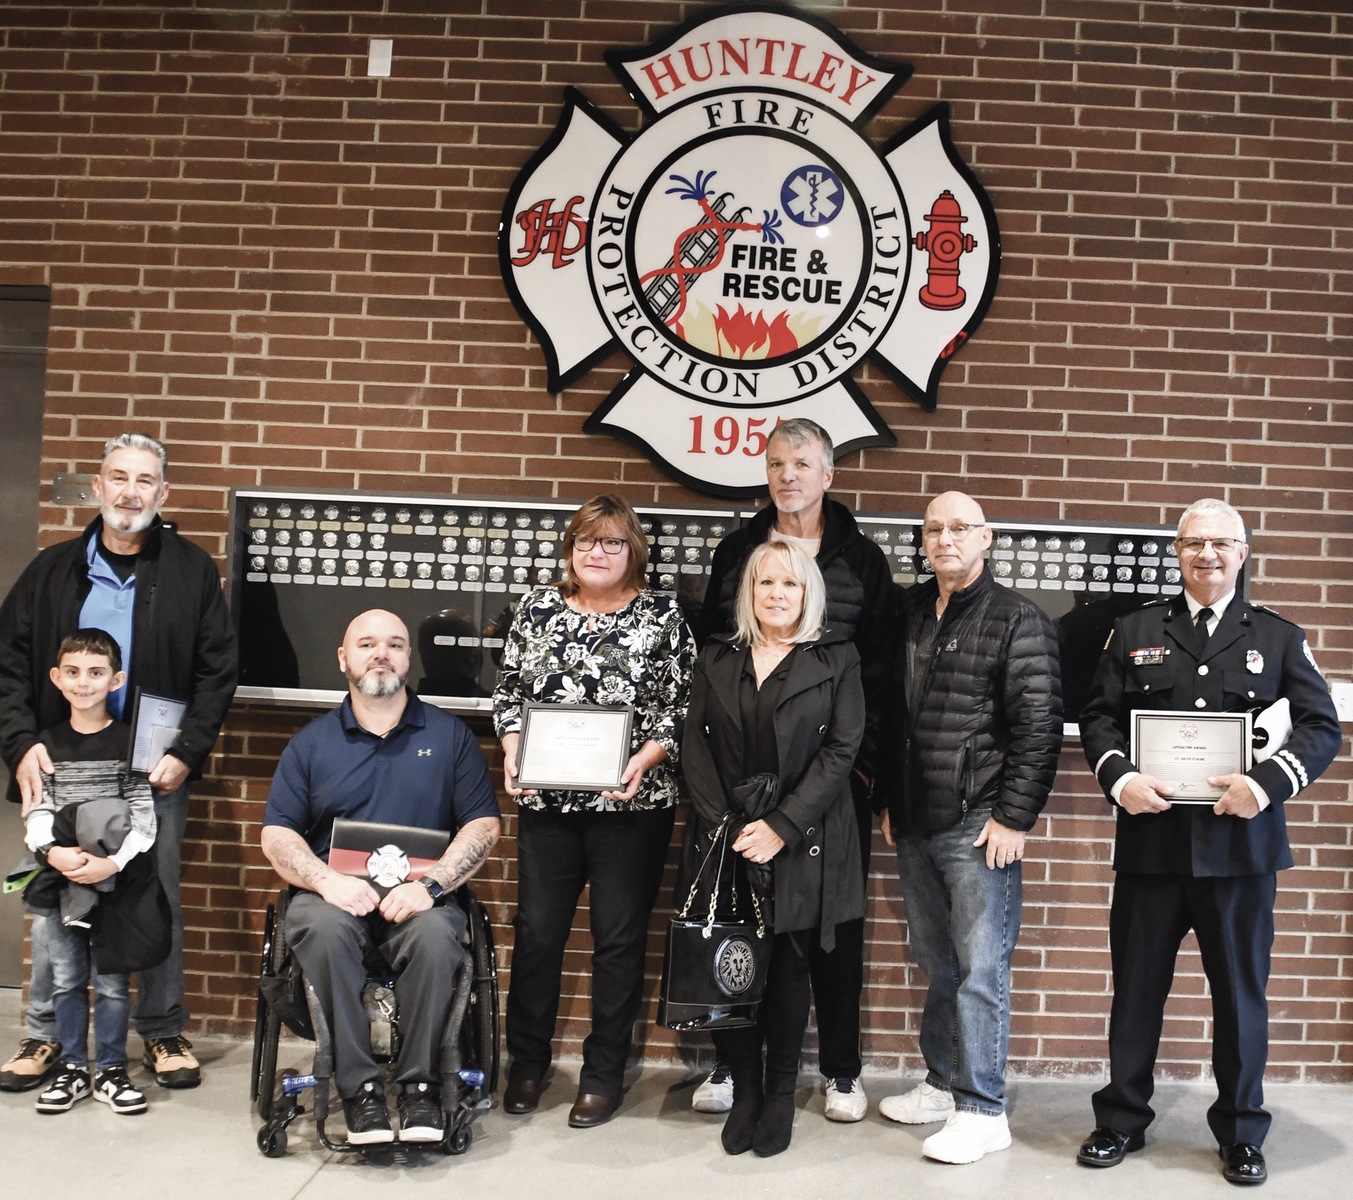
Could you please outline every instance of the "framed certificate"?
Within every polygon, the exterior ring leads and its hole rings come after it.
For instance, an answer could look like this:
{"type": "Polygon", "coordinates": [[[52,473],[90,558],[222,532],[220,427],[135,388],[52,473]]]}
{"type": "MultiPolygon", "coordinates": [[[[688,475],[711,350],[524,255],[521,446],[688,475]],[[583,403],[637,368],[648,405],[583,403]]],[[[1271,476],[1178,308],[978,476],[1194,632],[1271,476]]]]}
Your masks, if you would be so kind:
{"type": "Polygon", "coordinates": [[[159,696],[137,689],[133,708],[131,746],[129,758],[129,771],[147,776],[167,751],[175,744],[187,706],[186,702],[159,696]]]}
{"type": "Polygon", "coordinates": [[[1252,716],[1250,712],[1228,713],[1177,711],[1132,710],[1130,756],[1140,772],[1177,786],[1170,803],[1215,803],[1225,790],[1208,784],[1208,777],[1245,772],[1252,764],[1252,716]]]}
{"type": "Polygon", "coordinates": [[[517,753],[518,787],[534,789],[597,791],[617,789],[630,755],[630,739],[634,713],[633,706],[607,706],[526,702],[517,753]]]}

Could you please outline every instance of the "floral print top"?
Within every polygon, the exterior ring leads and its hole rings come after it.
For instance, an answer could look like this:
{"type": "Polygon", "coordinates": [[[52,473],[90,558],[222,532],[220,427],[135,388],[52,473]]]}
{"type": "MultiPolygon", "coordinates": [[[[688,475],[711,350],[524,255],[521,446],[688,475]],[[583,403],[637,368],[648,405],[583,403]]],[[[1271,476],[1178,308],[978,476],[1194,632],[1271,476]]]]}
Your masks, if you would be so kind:
{"type": "Polygon", "coordinates": [[[547,791],[516,797],[520,807],[560,812],[652,810],[674,807],[678,799],[675,773],[688,701],[696,646],[675,598],[646,589],[615,614],[575,613],[555,585],[533,588],[520,602],[504,647],[501,668],[494,692],[494,721],[498,738],[521,729],[523,705],[528,700],[553,703],[626,704],[634,706],[631,754],[651,739],[667,749],[667,758],[647,772],[634,798],[626,803],[579,791],[547,791]]]}

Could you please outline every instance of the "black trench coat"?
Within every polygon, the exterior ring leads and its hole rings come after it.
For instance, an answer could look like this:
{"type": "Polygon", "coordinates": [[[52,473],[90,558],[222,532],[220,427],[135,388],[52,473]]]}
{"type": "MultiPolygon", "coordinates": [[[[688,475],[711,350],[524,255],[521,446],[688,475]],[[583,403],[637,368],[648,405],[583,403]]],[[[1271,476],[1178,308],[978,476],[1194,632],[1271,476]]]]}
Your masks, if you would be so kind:
{"type": "MultiPolygon", "coordinates": [[[[865,890],[849,778],[864,731],[865,711],[858,651],[846,637],[827,628],[817,641],[799,645],[789,669],[774,718],[781,785],[778,807],[765,818],[786,845],[772,861],[774,880],[774,926],[777,933],[817,928],[823,949],[834,948],[836,926],[865,915],[865,890]]],[[[728,808],[726,789],[742,779],[743,735],[738,697],[746,649],[720,637],[707,644],[696,663],[682,749],[682,764],[695,813],[705,829],[716,825],[728,808]]]]}

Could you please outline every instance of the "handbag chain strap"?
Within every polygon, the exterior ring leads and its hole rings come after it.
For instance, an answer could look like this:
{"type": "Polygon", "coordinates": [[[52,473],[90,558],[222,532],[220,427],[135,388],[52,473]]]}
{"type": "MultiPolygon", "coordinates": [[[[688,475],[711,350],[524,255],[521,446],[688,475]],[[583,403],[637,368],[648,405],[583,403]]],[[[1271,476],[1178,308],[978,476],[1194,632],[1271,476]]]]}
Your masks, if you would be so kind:
{"type": "MultiPolygon", "coordinates": [[[[677,917],[687,919],[706,870],[718,848],[718,863],[710,890],[710,899],[702,934],[707,939],[712,937],[719,895],[719,884],[727,855],[729,827],[734,814],[726,812],[711,836],[711,844],[695,875],[686,900],[677,917]]],[[[756,918],[758,939],[764,938],[766,931],[764,915],[755,888],[749,886],[748,891],[751,898],[756,918]]],[[[736,907],[736,883],[734,879],[733,885],[733,899],[736,907]]]]}

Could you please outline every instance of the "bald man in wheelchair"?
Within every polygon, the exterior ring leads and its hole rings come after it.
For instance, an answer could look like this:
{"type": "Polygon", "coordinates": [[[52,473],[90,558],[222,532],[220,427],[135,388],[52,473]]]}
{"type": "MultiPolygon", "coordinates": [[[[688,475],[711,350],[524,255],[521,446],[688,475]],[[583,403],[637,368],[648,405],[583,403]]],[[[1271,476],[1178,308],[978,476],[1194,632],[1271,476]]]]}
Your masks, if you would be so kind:
{"type": "Polygon", "coordinates": [[[473,734],[460,719],[424,703],[405,686],[410,668],[410,638],[404,623],[392,613],[373,609],[356,617],[348,627],[337,657],[350,692],[340,707],[319,717],[297,733],[282,754],[272,782],[262,829],[262,850],[279,875],[297,891],[287,908],[285,935],[308,983],[313,987],[331,1031],[335,1077],[352,1145],[373,1145],[395,1141],[380,1071],[370,1046],[370,1027],[361,1002],[367,961],[376,950],[396,973],[402,1037],[392,1076],[398,1089],[399,1141],[438,1143],[445,1133],[439,1061],[442,1036],[451,1012],[454,974],[465,957],[465,915],[451,895],[481,867],[501,833],[498,803],[485,758],[473,734]],[[327,862],[335,818],[444,831],[450,839],[446,851],[418,878],[378,890],[369,879],[335,869],[327,862]]]}

